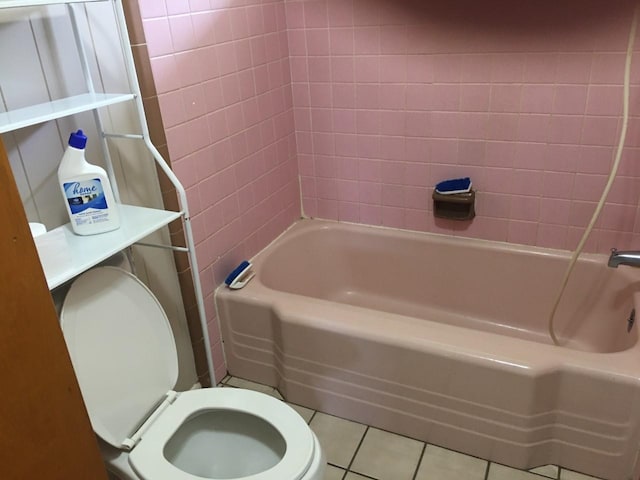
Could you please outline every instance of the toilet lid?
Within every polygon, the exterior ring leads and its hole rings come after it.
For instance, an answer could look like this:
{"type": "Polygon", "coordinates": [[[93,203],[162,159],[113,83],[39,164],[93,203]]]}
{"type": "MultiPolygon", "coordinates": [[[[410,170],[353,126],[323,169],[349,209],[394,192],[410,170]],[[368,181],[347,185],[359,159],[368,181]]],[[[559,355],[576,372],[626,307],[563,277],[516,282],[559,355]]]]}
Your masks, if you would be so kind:
{"type": "Polygon", "coordinates": [[[171,327],[164,311],[152,292],[133,275],[121,269],[113,267],[100,267],[88,271],[75,280],[66,297],[61,314],[61,326],[94,431],[105,441],[118,448],[138,428],[177,381],[178,369],[177,353],[171,327]]]}

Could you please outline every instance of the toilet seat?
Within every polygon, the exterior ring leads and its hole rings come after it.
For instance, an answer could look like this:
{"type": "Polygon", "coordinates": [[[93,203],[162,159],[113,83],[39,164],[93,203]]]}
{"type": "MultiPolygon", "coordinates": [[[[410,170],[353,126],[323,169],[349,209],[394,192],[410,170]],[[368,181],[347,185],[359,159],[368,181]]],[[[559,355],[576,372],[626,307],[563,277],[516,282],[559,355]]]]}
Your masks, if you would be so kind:
{"type": "MultiPolygon", "coordinates": [[[[164,411],[149,428],[139,443],[129,454],[129,462],[138,475],[145,480],[151,480],[169,478],[173,480],[203,480],[201,476],[192,475],[178,468],[165,458],[164,449],[166,444],[182,425],[196,414],[212,410],[226,410],[240,412],[255,416],[272,425],[286,441],[286,452],[280,461],[271,468],[262,472],[240,478],[244,480],[299,480],[308,469],[314,456],[314,442],[312,433],[302,418],[292,409],[284,403],[265,394],[246,390],[227,388],[218,388],[188,391],[181,393],[172,405],[164,411]]],[[[242,453],[238,458],[242,462],[242,453]]]]}

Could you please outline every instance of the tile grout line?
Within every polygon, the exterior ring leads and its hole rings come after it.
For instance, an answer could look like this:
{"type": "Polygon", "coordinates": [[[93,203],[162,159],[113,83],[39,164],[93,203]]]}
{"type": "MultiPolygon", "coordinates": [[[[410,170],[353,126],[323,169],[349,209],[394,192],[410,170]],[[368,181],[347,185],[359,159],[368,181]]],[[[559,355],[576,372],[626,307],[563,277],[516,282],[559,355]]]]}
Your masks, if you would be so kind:
{"type": "Polygon", "coordinates": [[[423,446],[422,451],[417,463],[415,471],[412,477],[412,480],[416,480],[422,461],[426,452],[427,442],[423,442],[423,446]]]}
{"type": "Polygon", "coordinates": [[[327,461],[326,464],[327,465],[335,468],[344,472],[341,478],[341,480],[343,480],[346,475],[348,472],[345,468],[339,465],[327,461]]]}
{"type": "MultiPolygon", "coordinates": [[[[366,428],[358,444],[346,469],[348,474],[349,470],[350,472],[351,466],[352,466],[364,440],[370,428],[367,424],[366,428]]],[[[355,472],[353,473],[357,473],[359,472],[355,472]]]]}
{"type": "MultiPolygon", "coordinates": [[[[519,469],[497,462],[486,460],[490,466],[491,464],[495,464],[529,474],[540,478],[541,479],[555,480],[559,480],[560,478],[562,467],[556,465],[548,464],[558,468],[558,473],[557,477],[552,477],[534,472],[530,470],[523,470],[519,469]]],[[[484,480],[489,480],[488,477],[484,480]]],[[[593,478],[596,480],[600,480],[602,479],[597,479],[593,478]]],[[[533,467],[536,468],[538,467],[533,467]]]]}
{"type": "Polygon", "coordinates": [[[307,423],[310,427],[311,422],[312,422],[318,412],[317,410],[313,410],[313,414],[312,415],[307,423]]]}
{"type": "Polygon", "coordinates": [[[341,475],[340,480],[345,480],[346,476],[347,476],[348,472],[347,470],[344,470],[344,472],[342,476],[341,475]]]}
{"type": "Polygon", "coordinates": [[[357,474],[357,475],[366,479],[373,480],[379,480],[379,479],[363,474],[351,471],[347,471],[345,475],[345,478],[348,473],[352,473],[357,474]]]}
{"type": "Polygon", "coordinates": [[[490,469],[490,466],[492,462],[488,461],[487,460],[487,464],[484,477],[484,480],[488,480],[489,473],[490,469]]]}

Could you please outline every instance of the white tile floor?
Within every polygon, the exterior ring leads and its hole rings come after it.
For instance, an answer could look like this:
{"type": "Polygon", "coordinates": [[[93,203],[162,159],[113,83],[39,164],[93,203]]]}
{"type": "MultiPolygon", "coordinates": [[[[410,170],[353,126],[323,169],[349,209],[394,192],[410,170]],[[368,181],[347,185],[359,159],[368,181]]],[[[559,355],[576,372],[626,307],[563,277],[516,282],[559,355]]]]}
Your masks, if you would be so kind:
{"type": "MultiPolygon", "coordinates": [[[[600,480],[593,477],[549,465],[536,468],[529,471],[522,471],[439,447],[372,427],[332,416],[297,405],[290,404],[305,420],[317,435],[326,454],[328,463],[324,480],[543,480],[547,479],[564,480],[600,480]]],[[[279,392],[274,388],[234,377],[226,377],[222,382],[222,386],[244,388],[259,391],[283,399],[279,392]]]]}

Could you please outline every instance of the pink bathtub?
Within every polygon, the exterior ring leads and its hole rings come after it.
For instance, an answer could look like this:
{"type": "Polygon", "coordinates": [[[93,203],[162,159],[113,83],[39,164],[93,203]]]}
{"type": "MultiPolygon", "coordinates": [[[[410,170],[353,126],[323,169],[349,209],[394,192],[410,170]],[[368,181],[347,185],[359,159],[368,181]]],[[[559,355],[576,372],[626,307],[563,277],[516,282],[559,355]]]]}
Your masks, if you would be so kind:
{"type": "Polygon", "coordinates": [[[608,268],[603,255],[586,255],[580,260],[555,319],[564,346],[552,346],[547,334],[546,319],[569,257],[563,252],[498,243],[312,220],[299,221],[253,260],[257,276],[242,290],[219,289],[216,298],[230,373],[277,387],[289,401],[518,468],[555,464],[607,479],[627,479],[637,474],[636,461],[640,439],[640,348],[637,325],[628,330],[628,317],[640,298],[640,270],[629,267],[608,268]]]}

